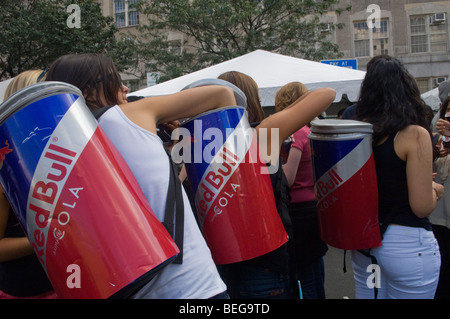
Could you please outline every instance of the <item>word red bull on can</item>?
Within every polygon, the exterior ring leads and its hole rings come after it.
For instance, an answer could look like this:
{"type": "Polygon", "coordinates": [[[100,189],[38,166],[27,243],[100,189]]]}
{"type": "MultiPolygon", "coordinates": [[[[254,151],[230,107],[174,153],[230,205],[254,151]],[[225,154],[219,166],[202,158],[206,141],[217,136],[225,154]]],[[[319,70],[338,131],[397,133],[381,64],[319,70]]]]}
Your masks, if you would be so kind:
{"type": "Polygon", "coordinates": [[[86,105],[80,91],[71,85],[57,82],[44,82],[26,88],[13,95],[0,106],[0,140],[7,141],[1,151],[3,165],[0,170],[0,180],[9,201],[55,290],[60,298],[127,298],[133,290],[147,282],[180,252],[162,224],[156,218],[127,164],[103,132],[86,105]],[[80,272],[80,288],[67,286],[67,267],[76,264],[80,272]]]}
{"type": "Polygon", "coordinates": [[[228,107],[204,113],[183,124],[184,128],[188,129],[191,134],[192,151],[191,158],[185,164],[187,173],[194,196],[197,215],[206,241],[212,253],[213,258],[216,264],[226,264],[238,262],[258,257],[275,250],[287,242],[287,235],[276,208],[271,182],[267,166],[260,161],[257,144],[256,137],[248,122],[245,109],[240,107],[228,107]],[[205,133],[211,128],[219,128],[222,133],[213,140],[204,138],[205,133]],[[201,162],[197,159],[202,156],[201,162]]]}
{"type": "Polygon", "coordinates": [[[310,141],[315,181],[315,188],[318,205],[318,214],[321,237],[328,244],[339,249],[354,250],[372,248],[381,246],[381,239],[378,218],[378,194],[375,164],[372,148],[372,125],[368,123],[349,120],[317,120],[312,122],[310,141]]]}

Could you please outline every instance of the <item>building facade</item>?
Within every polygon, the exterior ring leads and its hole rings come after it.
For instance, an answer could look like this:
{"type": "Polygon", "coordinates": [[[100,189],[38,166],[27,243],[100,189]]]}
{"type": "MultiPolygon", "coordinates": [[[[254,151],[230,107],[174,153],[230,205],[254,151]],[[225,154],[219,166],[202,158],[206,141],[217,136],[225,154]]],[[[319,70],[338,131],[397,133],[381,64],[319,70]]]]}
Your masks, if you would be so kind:
{"type": "MultiPolygon", "coordinates": [[[[136,27],[141,24],[145,25],[149,18],[138,11],[134,6],[139,0],[95,0],[100,4],[103,15],[113,17],[117,27],[118,27],[120,33],[137,33],[136,27]]],[[[133,92],[138,90],[155,84],[155,78],[157,75],[152,72],[152,70],[142,70],[141,73],[145,73],[148,77],[145,79],[141,79],[135,76],[125,73],[121,74],[122,79],[124,84],[133,92]]],[[[169,41],[173,41],[173,43],[178,44],[179,50],[179,43],[182,43],[184,38],[183,34],[176,32],[170,31],[167,35],[169,41]]],[[[145,65],[141,67],[145,69],[145,65]]]]}
{"type": "MultiPolygon", "coordinates": [[[[422,93],[438,86],[440,82],[450,79],[450,54],[449,23],[450,1],[400,0],[342,0],[335,7],[322,18],[325,27],[323,31],[328,33],[329,40],[338,44],[344,59],[357,59],[358,69],[365,70],[368,62],[374,56],[381,54],[388,54],[401,60],[416,79],[422,93]],[[347,7],[351,5],[351,10],[337,14],[334,9],[347,7]],[[326,27],[334,23],[343,25],[343,29],[335,29],[326,27]]],[[[98,0],[101,4],[104,15],[113,16],[119,28],[131,30],[137,25],[145,22],[145,17],[131,7],[136,0],[98,0]]],[[[124,81],[135,89],[148,85],[144,82],[137,82],[131,77],[124,76],[124,81]]],[[[172,32],[168,37],[176,39],[183,36],[172,32]]]]}
{"type": "Polygon", "coordinates": [[[358,62],[358,69],[365,70],[368,61],[374,56],[381,54],[388,54],[401,60],[409,71],[416,79],[422,93],[437,87],[439,83],[448,79],[450,75],[449,24],[450,1],[399,0],[341,0],[340,7],[352,6],[351,10],[340,15],[330,11],[324,18],[329,22],[344,23],[343,29],[331,31],[330,35],[339,45],[340,51],[344,54],[344,58],[356,58],[358,62]]]}

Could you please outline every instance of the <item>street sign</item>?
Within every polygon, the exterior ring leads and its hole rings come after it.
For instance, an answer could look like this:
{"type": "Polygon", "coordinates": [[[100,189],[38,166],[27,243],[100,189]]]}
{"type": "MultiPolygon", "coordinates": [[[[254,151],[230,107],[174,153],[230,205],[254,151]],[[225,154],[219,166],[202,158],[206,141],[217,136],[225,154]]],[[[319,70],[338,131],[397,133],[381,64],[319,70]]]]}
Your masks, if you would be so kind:
{"type": "Polygon", "coordinates": [[[341,59],[339,60],[322,60],[321,63],[333,65],[337,66],[342,67],[348,68],[356,70],[358,69],[358,64],[357,59],[341,59]]]}

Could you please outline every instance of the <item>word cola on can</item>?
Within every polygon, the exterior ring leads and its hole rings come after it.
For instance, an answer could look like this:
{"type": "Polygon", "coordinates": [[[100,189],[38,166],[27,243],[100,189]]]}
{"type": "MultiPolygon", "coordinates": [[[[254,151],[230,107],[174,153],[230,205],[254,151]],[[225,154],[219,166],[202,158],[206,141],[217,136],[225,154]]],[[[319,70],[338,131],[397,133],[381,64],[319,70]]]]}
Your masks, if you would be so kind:
{"type": "Polygon", "coordinates": [[[127,298],[132,290],[150,280],[158,271],[178,254],[179,250],[163,226],[157,219],[125,161],[108,139],[87,107],[81,92],[72,85],[56,82],[43,82],[23,89],[12,96],[0,106],[0,140],[6,148],[1,157],[0,180],[8,199],[54,288],[60,298],[127,298]],[[70,266],[77,265],[79,286],[67,284],[70,266]]]}
{"type": "Polygon", "coordinates": [[[196,212],[206,241],[212,253],[213,258],[216,264],[226,264],[238,262],[258,257],[275,250],[287,242],[287,235],[277,211],[268,169],[266,165],[259,158],[256,136],[248,121],[245,109],[241,107],[229,107],[215,110],[201,114],[183,124],[184,128],[188,129],[191,135],[191,160],[185,163],[187,173],[195,201],[196,212]],[[221,135],[213,137],[208,135],[211,128],[220,129],[221,135]]]}
{"type": "Polygon", "coordinates": [[[320,230],[322,238],[326,243],[334,247],[347,250],[367,249],[381,246],[381,239],[378,220],[378,194],[375,164],[372,148],[372,125],[364,122],[349,120],[317,120],[312,122],[311,134],[309,135],[315,180],[315,188],[318,205],[318,214],[320,230]]]}

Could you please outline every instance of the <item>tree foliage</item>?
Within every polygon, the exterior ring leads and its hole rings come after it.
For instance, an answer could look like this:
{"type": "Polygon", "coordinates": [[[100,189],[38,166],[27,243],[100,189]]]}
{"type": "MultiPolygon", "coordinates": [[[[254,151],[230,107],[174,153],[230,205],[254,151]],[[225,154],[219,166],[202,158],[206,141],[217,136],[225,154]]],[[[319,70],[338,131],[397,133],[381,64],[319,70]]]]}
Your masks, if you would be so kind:
{"type": "Polygon", "coordinates": [[[14,1],[0,0],[0,80],[12,77],[26,70],[46,67],[59,56],[70,53],[99,52],[105,53],[114,51],[116,47],[115,40],[115,33],[117,29],[111,17],[103,17],[99,4],[92,0],[28,0],[14,1]],[[77,4],[80,8],[80,27],[69,27],[68,20],[73,12],[66,10],[70,4],[77,4]]]}
{"type": "MultiPolygon", "coordinates": [[[[320,1],[310,0],[149,0],[141,1],[139,10],[150,18],[147,24],[139,26],[139,37],[130,35],[136,47],[136,58],[144,59],[148,70],[161,72],[168,79],[246,54],[255,50],[260,49],[312,60],[335,58],[342,56],[337,45],[327,40],[320,17],[338,4],[340,0],[324,0],[320,1]],[[185,35],[180,43],[168,38],[167,35],[169,30],[185,35]],[[184,48],[180,53],[179,46],[184,48]]],[[[343,27],[331,24],[332,28],[343,27]]]]}

